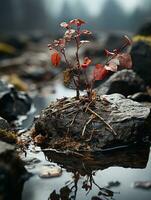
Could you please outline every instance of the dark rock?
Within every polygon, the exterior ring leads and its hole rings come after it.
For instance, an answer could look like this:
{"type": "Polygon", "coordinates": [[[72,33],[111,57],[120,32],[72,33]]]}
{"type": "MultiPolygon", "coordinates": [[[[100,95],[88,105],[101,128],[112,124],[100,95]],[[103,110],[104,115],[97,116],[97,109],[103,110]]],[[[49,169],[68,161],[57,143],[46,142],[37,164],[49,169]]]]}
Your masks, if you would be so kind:
{"type": "Polygon", "coordinates": [[[131,95],[127,97],[135,101],[142,102],[151,102],[151,97],[148,93],[138,92],[140,93],[136,93],[132,95],[131,95]]]}
{"type": "Polygon", "coordinates": [[[21,160],[18,158],[14,151],[15,147],[9,144],[0,141],[0,199],[3,200],[8,200],[12,199],[17,200],[21,200],[21,195],[24,181],[28,176],[28,175],[21,160]]]}
{"type": "Polygon", "coordinates": [[[151,35],[151,22],[146,22],[148,23],[143,24],[141,28],[139,29],[137,33],[138,35],[149,36],[151,35]]]}
{"type": "MultiPolygon", "coordinates": [[[[52,106],[48,107],[47,109],[43,110],[39,118],[35,123],[35,129],[36,135],[40,134],[48,136],[50,138],[49,145],[55,148],[63,149],[90,150],[88,151],[100,150],[107,147],[135,142],[140,140],[150,133],[150,129],[149,125],[150,119],[150,109],[138,103],[126,98],[119,94],[114,94],[110,95],[106,95],[101,97],[96,100],[95,105],[85,112],[84,110],[84,105],[79,103],[74,103],[73,99],[68,100],[70,106],[60,111],[57,108],[58,102],[52,106]],[[103,118],[101,119],[96,114],[94,119],[91,120],[92,114],[94,117],[94,112],[103,118]],[[68,131],[69,141],[66,137],[68,131]],[[104,123],[107,122],[111,127],[104,123]]],[[[87,107],[86,103],[85,107],[87,107]]]]}
{"type": "Polygon", "coordinates": [[[136,73],[144,80],[147,85],[151,85],[151,54],[151,46],[148,44],[142,41],[137,41],[139,42],[134,43],[131,50],[131,54],[133,63],[133,68],[136,73]]]}
{"type": "Polygon", "coordinates": [[[30,97],[25,93],[23,92],[19,92],[12,86],[6,84],[1,81],[0,82],[0,116],[7,120],[8,121],[16,120],[19,115],[24,115],[30,110],[32,101],[30,97]]]}
{"type": "Polygon", "coordinates": [[[0,129],[9,129],[9,125],[7,121],[1,117],[0,118],[0,129]]]}
{"type": "Polygon", "coordinates": [[[103,83],[98,87],[98,94],[108,94],[119,93],[125,96],[127,96],[133,94],[137,92],[142,92],[146,91],[146,88],[144,82],[134,71],[130,70],[129,70],[123,69],[125,70],[119,71],[110,76],[110,78],[103,83]]]}

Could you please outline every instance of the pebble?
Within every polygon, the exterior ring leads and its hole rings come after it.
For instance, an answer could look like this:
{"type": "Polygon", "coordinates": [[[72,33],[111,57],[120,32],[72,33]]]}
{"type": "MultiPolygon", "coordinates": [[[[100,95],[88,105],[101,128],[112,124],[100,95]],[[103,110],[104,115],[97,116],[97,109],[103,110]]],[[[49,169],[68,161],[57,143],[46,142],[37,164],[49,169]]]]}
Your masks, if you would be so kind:
{"type": "Polygon", "coordinates": [[[133,184],[134,188],[148,189],[151,189],[151,181],[138,181],[134,182],[134,186],[133,184]]]}
{"type": "Polygon", "coordinates": [[[62,175],[62,169],[60,167],[54,166],[43,166],[41,169],[40,174],[39,172],[39,177],[42,178],[47,178],[58,177],[62,175]]]}

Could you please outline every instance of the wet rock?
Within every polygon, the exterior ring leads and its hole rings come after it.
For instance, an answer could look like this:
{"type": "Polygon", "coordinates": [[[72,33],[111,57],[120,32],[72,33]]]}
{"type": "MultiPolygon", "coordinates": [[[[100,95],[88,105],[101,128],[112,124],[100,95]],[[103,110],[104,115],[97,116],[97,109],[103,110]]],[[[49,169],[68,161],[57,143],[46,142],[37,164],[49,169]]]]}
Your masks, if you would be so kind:
{"type": "Polygon", "coordinates": [[[1,81],[0,82],[0,116],[7,120],[8,121],[16,120],[19,115],[24,115],[30,110],[32,102],[31,98],[25,93],[23,92],[18,92],[12,85],[8,85],[1,81]]]}
{"type": "Polygon", "coordinates": [[[91,107],[81,101],[75,100],[74,98],[68,99],[62,100],[51,105],[47,109],[43,110],[39,118],[35,123],[35,135],[42,134],[49,138],[47,141],[52,148],[57,148],[61,150],[67,149],[74,150],[86,150],[93,151],[100,150],[103,148],[120,144],[125,144],[130,143],[141,140],[143,138],[147,135],[150,135],[150,109],[138,103],[126,98],[122,95],[118,94],[114,94],[110,95],[105,95],[101,97],[98,97],[94,105],[92,103],[91,107]],[[63,103],[65,105],[60,108],[63,103]]]}
{"type": "Polygon", "coordinates": [[[131,50],[131,54],[133,62],[133,68],[136,73],[144,80],[147,85],[151,85],[151,58],[150,60],[151,54],[151,45],[148,43],[143,41],[139,41],[134,43],[131,50]]]}
{"type": "Polygon", "coordinates": [[[9,129],[9,125],[7,121],[8,120],[6,120],[1,117],[0,118],[0,129],[9,129]]]}
{"type": "Polygon", "coordinates": [[[135,101],[140,102],[151,102],[151,95],[150,95],[147,93],[139,92],[132,95],[130,95],[127,97],[135,101]]]}
{"type": "Polygon", "coordinates": [[[0,141],[0,199],[3,200],[7,200],[11,199],[20,200],[24,181],[25,181],[29,174],[26,171],[21,160],[18,158],[14,151],[15,147],[9,144],[0,141]]]}
{"type": "Polygon", "coordinates": [[[151,189],[151,181],[136,181],[134,184],[135,189],[136,188],[147,189],[151,189]]]}
{"type": "Polygon", "coordinates": [[[98,94],[108,94],[119,93],[125,96],[127,96],[138,92],[142,92],[146,91],[146,88],[144,82],[134,71],[130,70],[129,70],[123,69],[125,70],[119,71],[110,76],[111,77],[98,87],[98,94]]]}
{"type": "Polygon", "coordinates": [[[62,169],[60,167],[54,166],[43,166],[41,169],[40,174],[39,172],[39,177],[42,178],[48,178],[57,177],[61,176],[62,172],[62,169]]]}

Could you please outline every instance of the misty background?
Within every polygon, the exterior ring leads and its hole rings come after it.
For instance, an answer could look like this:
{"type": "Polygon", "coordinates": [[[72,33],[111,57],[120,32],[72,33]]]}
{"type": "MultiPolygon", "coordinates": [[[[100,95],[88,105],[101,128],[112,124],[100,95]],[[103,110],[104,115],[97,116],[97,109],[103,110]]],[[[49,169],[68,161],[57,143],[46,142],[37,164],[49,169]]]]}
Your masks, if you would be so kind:
{"type": "Polygon", "coordinates": [[[0,0],[0,33],[29,33],[36,32],[56,34],[59,29],[60,29],[58,23],[69,20],[75,18],[81,18],[87,21],[90,29],[94,31],[124,31],[135,32],[141,25],[147,21],[151,20],[151,0],[95,0],[91,1],[87,0],[0,0]]]}

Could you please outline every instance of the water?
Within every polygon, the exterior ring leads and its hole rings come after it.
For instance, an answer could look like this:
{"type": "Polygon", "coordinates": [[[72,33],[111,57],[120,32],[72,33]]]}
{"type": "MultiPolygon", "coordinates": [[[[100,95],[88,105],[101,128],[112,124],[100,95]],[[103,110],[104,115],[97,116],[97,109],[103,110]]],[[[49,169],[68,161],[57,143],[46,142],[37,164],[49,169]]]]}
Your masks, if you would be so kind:
{"type": "MultiPolygon", "coordinates": [[[[47,199],[56,200],[67,200],[71,199],[82,200],[97,200],[102,199],[131,200],[150,200],[151,190],[135,189],[133,185],[135,181],[151,181],[151,164],[150,145],[137,145],[134,147],[129,147],[106,152],[98,152],[94,155],[85,152],[84,157],[78,156],[79,155],[74,156],[70,153],[66,154],[46,150],[42,152],[39,147],[35,147],[31,144],[27,152],[27,157],[22,156],[26,161],[34,158],[38,159],[37,163],[31,163],[26,166],[27,170],[33,173],[33,175],[29,180],[25,182],[22,195],[22,200],[49,200],[47,199]],[[63,174],[59,177],[42,179],[38,175],[43,165],[50,165],[61,166],[63,174]],[[112,187],[107,190],[103,189],[112,181],[118,181],[120,184],[116,187],[112,187]]],[[[43,95],[35,98],[35,105],[37,108],[36,114],[38,114],[41,109],[49,105],[50,101],[65,96],[74,96],[76,92],[64,88],[58,80],[54,85],[56,92],[54,95],[48,95],[49,87],[43,91],[43,95]],[[43,97],[44,93],[47,96],[43,97]]],[[[24,122],[24,126],[29,125],[35,114],[29,119],[29,118],[24,122]]]]}
{"type": "MultiPolygon", "coordinates": [[[[115,187],[109,188],[114,191],[113,198],[117,200],[131,200],[135,199],[140,200],[150,200],[151,190],[147,190],[137,189],[132,186],[135,181],[146,181],[151,179],[151,156],[149,153],[150,147],[145,145],[146,146],[138,146],[134,148],[130,147],[130,148],[120,150],[116,150],[112,153],[113,152],[102,154],[100,153],[96,156],[96,160],[89,157],[89,159],[83,160],[79,158],[75,158],[70,155],[65,156],[57,154],[56,152],[46,151],[44,156],[44,152],[33,153],[31,148],[28,152],[27,157],[35,157],[42,161],[38,164],[32,165],[32,169],[30,165],[26,167],[29,171],[34,173],[34,176],[27,181],[24,186],[23,195],[23,200],[47,200],[54,190],[59,194],[65,187],[70,189],[69,197],[73,196],[72,200],[73,199],[80,200],[90,200],[94,196],[98,196],[98,193],[103,191],[95,185],[95,183],[102,188],[106,186],[109,182],[114,181],[119,181],[120,183],[119,187],[115,187]],[[41,166],[55,164],[62,167],[63,171],[61,177],[42,179],[38,176],[41,166]],[[92,184],[92,189],[88,192],[86,188],[82,188],[84,182],[89,179],[88,185],[92,184]],[[93,180],[91,183],[90,179],[93,180]]],[[[111,199],[111,197],[106,197],[102,194],[101,199],[111,199]]]]}

